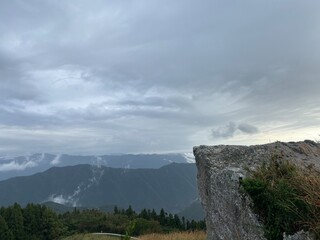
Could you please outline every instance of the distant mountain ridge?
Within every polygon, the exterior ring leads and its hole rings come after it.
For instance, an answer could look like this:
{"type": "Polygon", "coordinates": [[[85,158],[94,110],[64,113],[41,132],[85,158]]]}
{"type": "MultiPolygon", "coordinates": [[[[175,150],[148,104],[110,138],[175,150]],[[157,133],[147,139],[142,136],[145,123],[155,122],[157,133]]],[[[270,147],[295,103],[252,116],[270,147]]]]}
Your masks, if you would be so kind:
{"type": "Polygon", "coordinates": [[[177,163],[173,163],[157,169],[128,169],[112,168],[104,166],[97,166],[83,164],[81,165],[62,167],[53,167],[44,172],[24,177],[17,177],[6,180],[0,182],[0,205],[6,206],[17,202],[24,205],[30,202],[39,203],[51,201],[69,206],[99,207],[109,205],[115,205],[125,208],[131,205],[134,209],[139,210],[145,208],[158,210],[162,208],[169,212],[179,212],[186,208],[198,198],[198,192],[196,180],[197,170],[195,164],[177,163]]]}
{"type": "Polygon", "coordinates": [[[14,157],[0,156],[0,180],[5,180],[17,176],[27,176],[44,171],[54,166],[62,167],[65,166],[72,166],[80,164],[87,164],[100,166],[102,165],[114,168],[128,168],[132,169],[145,168],[159,168],[173,162],[180,163],[194,163],[194,159],[193,155],[188,153],[184,154],[128,154],[108,155],[94,156],[96,155],[83,156],[60,154],[57,155],[44,153],[36,153],[36,154],[14,157]]]}

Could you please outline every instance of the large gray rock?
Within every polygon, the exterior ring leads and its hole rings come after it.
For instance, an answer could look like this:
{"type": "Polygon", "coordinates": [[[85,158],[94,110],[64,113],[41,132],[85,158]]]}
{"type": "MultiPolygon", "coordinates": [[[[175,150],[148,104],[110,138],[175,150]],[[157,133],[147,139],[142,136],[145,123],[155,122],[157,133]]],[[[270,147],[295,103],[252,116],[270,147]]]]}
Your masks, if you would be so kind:
{"type": "Polygon", "coordinates": [[[291,235],[287,236],[284,232],[283,236],[283,240],[311,240],[315,239],[313,235],[308,232],[306,232],[302,230],[298,232],[293,235],[291,235]]]}
{"type": "Polygon", "coordinates": [[[307,140],[303,142],[291,142],[287,143],[279,142],[264,145],[246,146],[230,146],[226,145],[212,146],[202,146],[194,147],[194,153],[198,170],[198,186],[202,204],[206,213],[207,235],[208,240],[229,239],[227,240],[240,239],[252,240],[259,239],[264,239],[262,226],[257,217],[250,208],[251,204],[249,197],[243,191],[240,186],[240,180],[248,175],[248,169],[253,170],[263,162],[271,159],[272,155],[277,154],[281,154],[283,158],[292,161],[294,164],[307,166],[311,165],[320,169],[320,144],[307,140]]]}

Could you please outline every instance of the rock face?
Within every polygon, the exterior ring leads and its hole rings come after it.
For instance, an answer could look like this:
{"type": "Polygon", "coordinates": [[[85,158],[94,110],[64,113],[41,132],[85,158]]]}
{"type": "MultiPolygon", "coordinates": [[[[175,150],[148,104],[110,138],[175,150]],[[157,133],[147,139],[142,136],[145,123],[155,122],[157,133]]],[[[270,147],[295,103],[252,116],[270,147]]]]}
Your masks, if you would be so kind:
{"type": "Polygon", "coordinates": [[[287,143],[279,142],[264,145],[246,146],[230,146],[226,145],[212,146],[198,146],[193,149],[198,170],[198,186],[202,204],[206,213],[207,233],[207,239],[211,240],[226,239],[231,240],[236,239],[257,240],[264,239],[262,226],[257,217],[252,211],[250,207],[251,203],[249,198],[242,190],[240,184],[241,179],[248,175],[248,169],[253,170],[263,162],[271,159],[272,155],[277,154],[281,154],[284,159],[288,159],[294,164],[307,166],[312,165],[320,169],[320,144],[307,140],[303,142],[291,142],[287,143]]]}
{"type": "Polygon", "coordinates": [[[284,232],[283,236],[283,240],[311,240],[315,239],[310,233],[306,232],[305,233],[302,229],[302,231],[300,231],[294,234],[295,235],[291,235],[287,236],[284,232]]]}

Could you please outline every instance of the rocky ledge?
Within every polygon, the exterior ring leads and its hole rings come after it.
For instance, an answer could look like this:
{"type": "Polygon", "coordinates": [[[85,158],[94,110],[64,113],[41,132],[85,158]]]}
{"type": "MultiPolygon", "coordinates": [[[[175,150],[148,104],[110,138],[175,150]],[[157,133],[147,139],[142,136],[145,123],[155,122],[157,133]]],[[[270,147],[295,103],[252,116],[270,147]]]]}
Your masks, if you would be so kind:
{"type": "MultiPolygon", "coordinates": [[[[272,155],[277,154],[281,154],[283,158],[288,160],[297,165],[304,166],[313,166],[320,169],[320,144],[307,140],[303,142],[277,142],[263,145],[247,146],[233,146],[229,145],[209,146],[198,146],[193,149],[198,170],[198,186],[202,204],[206,214],[207,232],[207,239],[211,240],[226,239],[231,240],[235,239],[257,240],[264,239],[262,226],[257,217],[252,211],[250,207],[251,204],[250,199],[241,189],[240,183],[242,179],[248,175],[248,169],[253,170],[263,162],[271,159],[272,155]]],[[[298,236],[286,236],[285,239],[310,239],[308,234],[301,234],[298,236]]]]}

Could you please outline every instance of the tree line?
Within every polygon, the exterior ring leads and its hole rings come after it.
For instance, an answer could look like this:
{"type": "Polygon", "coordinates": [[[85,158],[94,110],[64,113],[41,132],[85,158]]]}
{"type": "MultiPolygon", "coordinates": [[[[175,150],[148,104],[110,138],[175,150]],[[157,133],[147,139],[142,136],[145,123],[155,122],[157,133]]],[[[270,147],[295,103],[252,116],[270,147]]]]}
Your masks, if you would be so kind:
{"type": "Polygon", "coordinates": [[[184,231],[205,230],[205,221],[188,220],[175,214],[167,213],[162,208],[158,214],[155,210],[144,209],[139,212],[134,211],[130,205],[127,209],[122,209],[115,207],[113,213],[107,213],[96,209],[80,210],[76,208],[63,214],[59,214],[44,205],[36,204],[29,204],[23,208],[17,202],[12,206],[0,208],[0,239],[15,240],[43,240],[61,239],[61,237],[79,233],[102,232],[110,232],[124,234],[130,229],[132,235],[136,236],[149,233],[159,233],[177,231],[184,231]]]}

